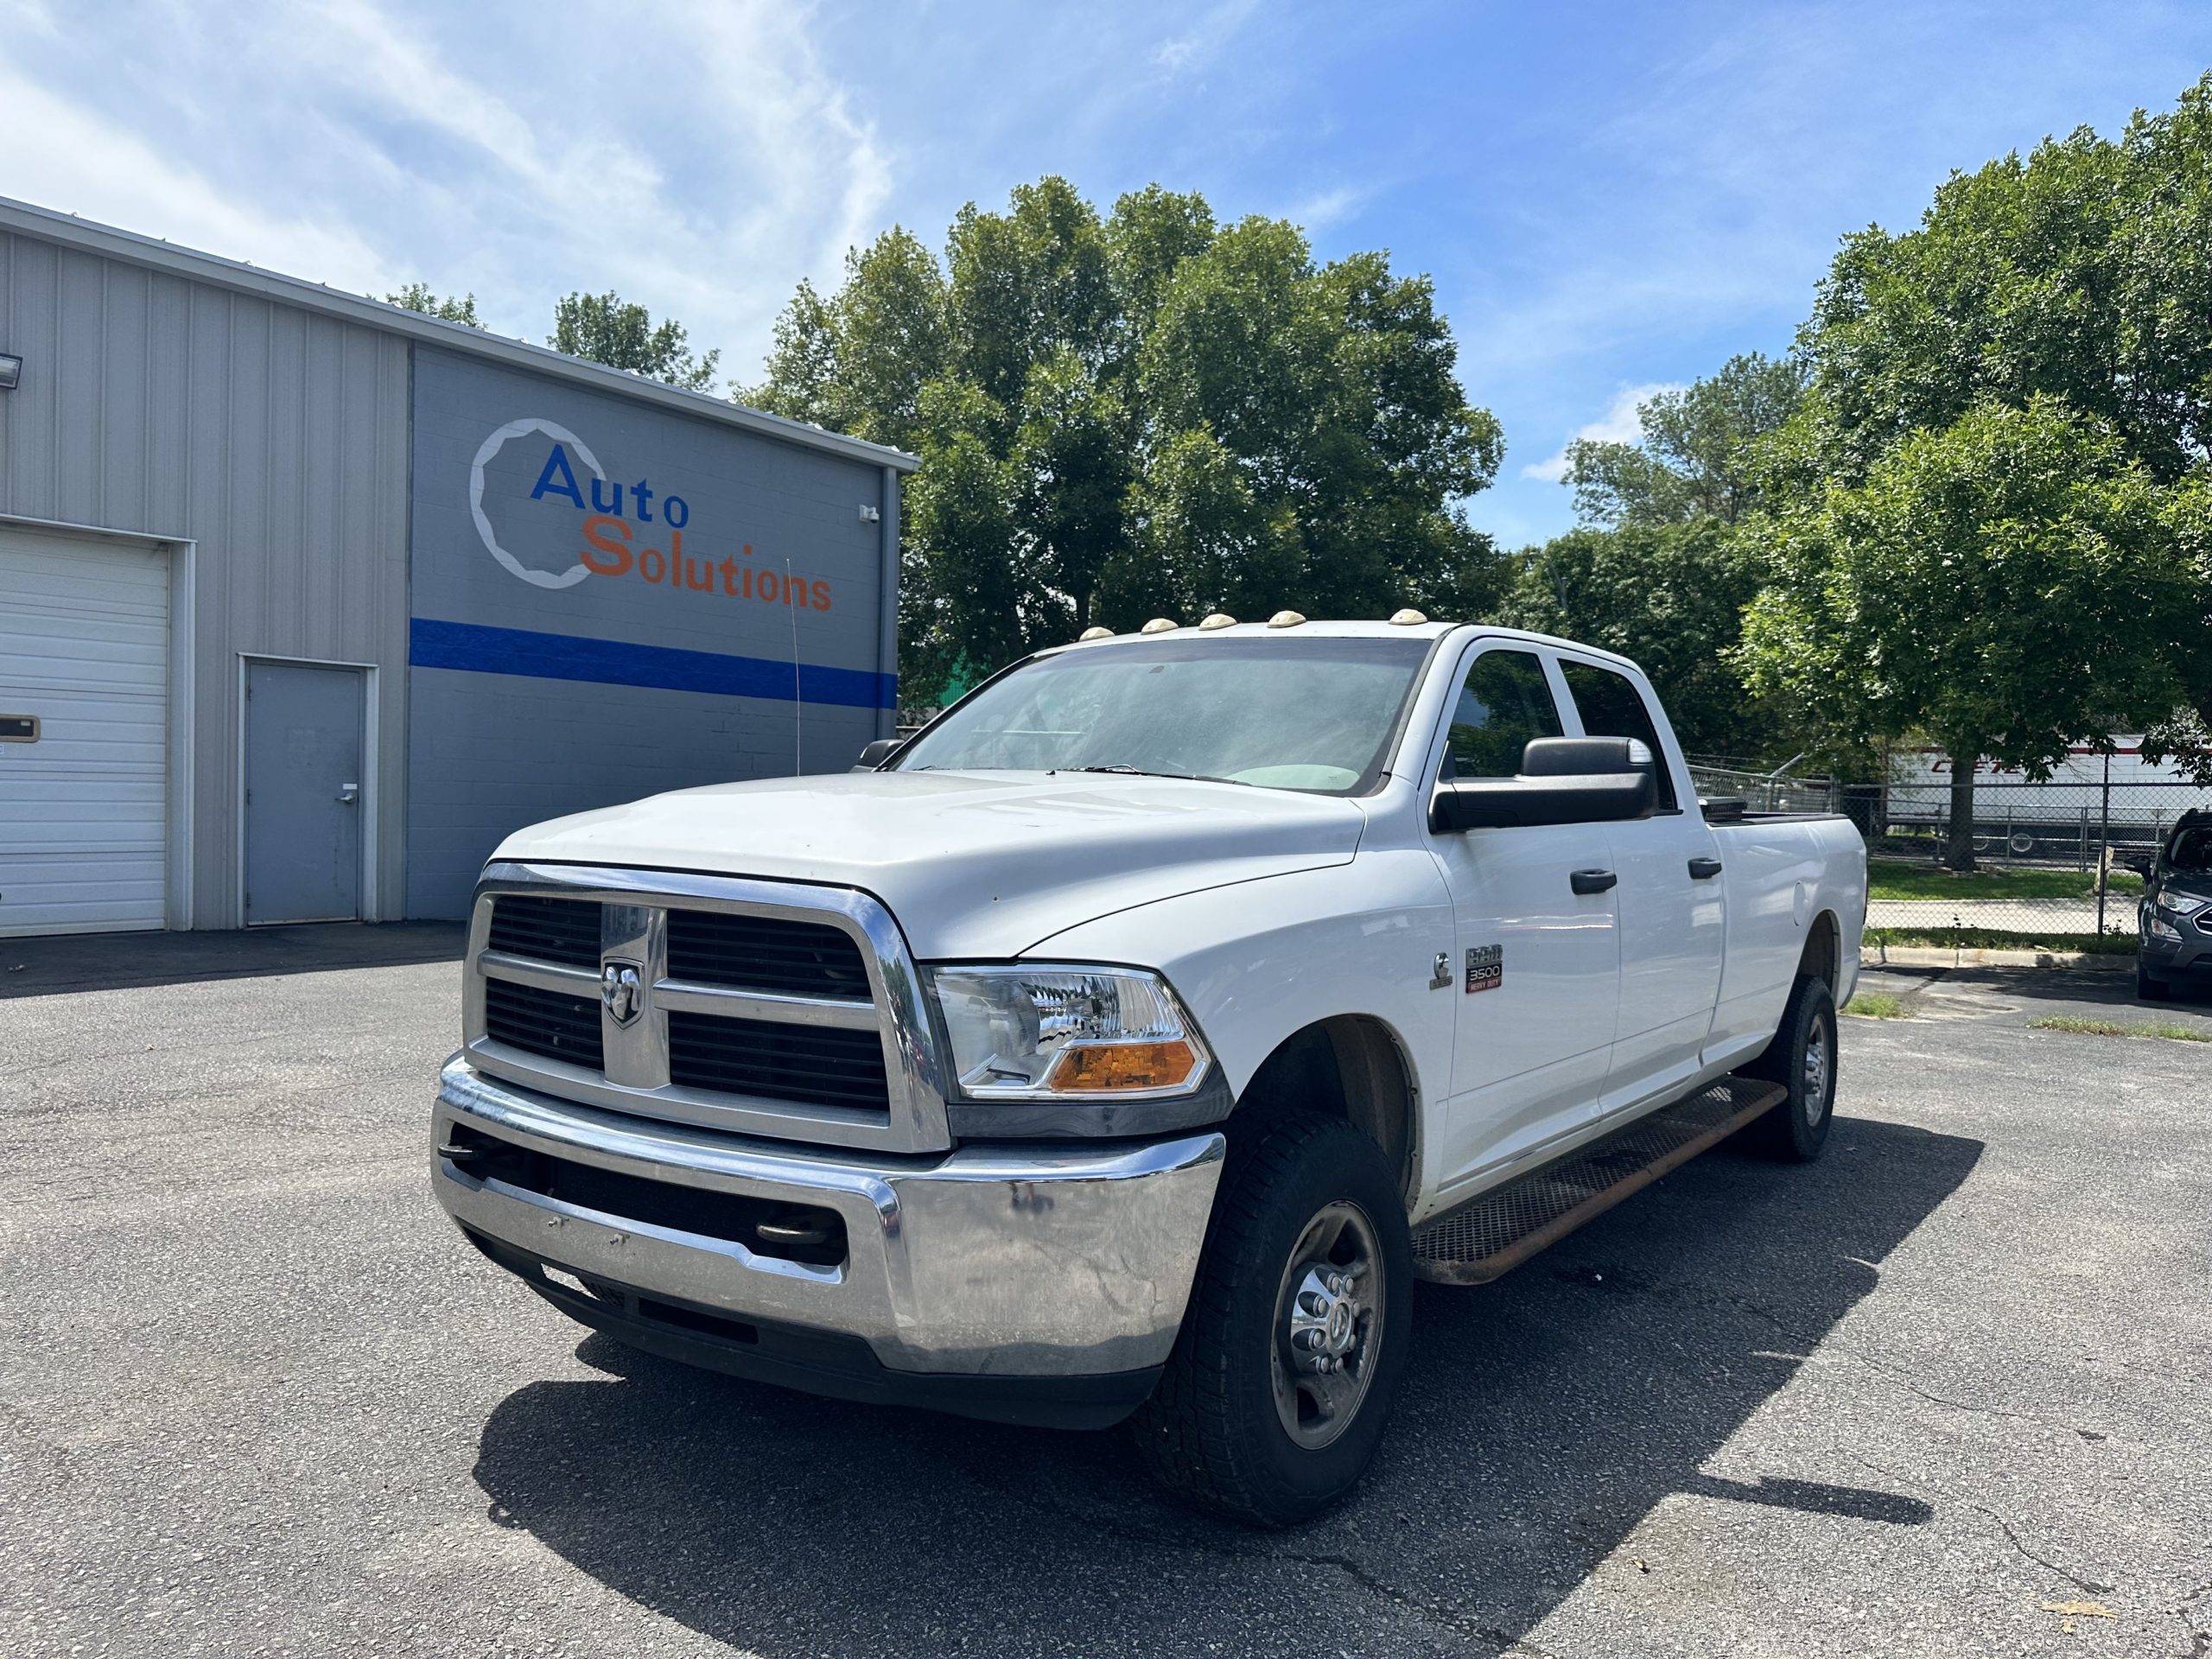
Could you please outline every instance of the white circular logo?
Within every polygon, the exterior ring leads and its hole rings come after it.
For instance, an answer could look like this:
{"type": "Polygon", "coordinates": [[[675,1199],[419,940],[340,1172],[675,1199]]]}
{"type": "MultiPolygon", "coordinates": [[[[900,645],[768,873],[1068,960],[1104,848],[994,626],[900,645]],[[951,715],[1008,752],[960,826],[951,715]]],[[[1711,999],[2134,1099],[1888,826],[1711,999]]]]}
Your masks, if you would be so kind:
{"type": "Polygon", "coordinates": [[[582,561],[559,575],[530,568],[500,545],[483,505],[486,467],[510,439],[537,431],[570,447],[574,454],[601,483],[606,481],[606,474],[582,441],[561,425],[542,417],[525,417],[501,426],[487,436],[474,457],[470,480],[470,510],[480,537],[495,559],[510,573],[535,586],[552,589],[568,588],[593,574],[582,561]]]}

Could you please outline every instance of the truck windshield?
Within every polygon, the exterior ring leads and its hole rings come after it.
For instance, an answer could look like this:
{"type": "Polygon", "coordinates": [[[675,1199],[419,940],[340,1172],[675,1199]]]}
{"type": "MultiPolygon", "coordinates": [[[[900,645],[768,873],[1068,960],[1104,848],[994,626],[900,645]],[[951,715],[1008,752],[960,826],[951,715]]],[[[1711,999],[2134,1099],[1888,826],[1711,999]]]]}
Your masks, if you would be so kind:
{"type": "Polygon", "coordinates": [[[1432,643],[1429,639],[1310,636],[1301,639],[1134,639],[1035,658],[991,683],[920,735],[896,763],[899,770],[1100,771],[1199,778],[1290,790],[1351,795],[1371,788],[1386,764],[1388,747],[1432,643]]]}

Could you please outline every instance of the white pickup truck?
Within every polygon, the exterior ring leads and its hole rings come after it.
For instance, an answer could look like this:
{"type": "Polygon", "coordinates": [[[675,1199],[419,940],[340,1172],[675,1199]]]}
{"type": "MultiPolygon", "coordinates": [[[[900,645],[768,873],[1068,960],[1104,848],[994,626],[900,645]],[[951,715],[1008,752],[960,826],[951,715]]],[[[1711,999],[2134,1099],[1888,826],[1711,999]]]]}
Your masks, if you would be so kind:
{"type": "Polygon", "coordinates": [[[1482,1280],[1605,1202],[1499,1205],[1571,1189],[1575,1159],[1697,1107],[1702,1128],[1656,1138],[1673,1160],[1744,1124],[1785,1158],[1815,1156],[1827,1131],[1836,1077],[1835,1005],[1850,993],[1866,893],[1863,844],[1841,817],[1758,817],[1698,799],[1666,717],[1633,663],[1563,640],[1467,625],[1309,622],[1286,612],[1267,625],[1166,625],[1038,653],[1001,672],[904,744],[874,745],[855,773],[699,788],[538,825],[509,837],[483,873],[466,946],[463,1046],[445,1068],[434,1113],[434,1188],[469,1241],[575,1319],[658,1354],[820,1393],[1033,1423],[1099,1427],[1128,1418],[1154,1471],[1199,1504],[1263,1525],[1295,1522],[1351,1489],[1382,1433],[1409,1351],[1412,1279],[1482,1280]]]}

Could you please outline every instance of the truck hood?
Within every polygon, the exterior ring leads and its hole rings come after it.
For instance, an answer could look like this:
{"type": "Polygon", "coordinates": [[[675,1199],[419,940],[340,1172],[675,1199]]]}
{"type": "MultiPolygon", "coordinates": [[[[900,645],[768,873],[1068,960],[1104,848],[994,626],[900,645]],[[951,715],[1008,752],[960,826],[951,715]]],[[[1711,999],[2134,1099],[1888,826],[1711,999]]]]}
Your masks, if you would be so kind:
{"type": "Polygon", "coordinates": [[[853,887],[872,893],[889,906],[920,959],[1011,957],[1052,934],[1123,909],[1219,886],[1351,861],[1364,826],[1364,814],[1351,800],[1229,784],[1106,774],[962,772],[869,772],[728,784],[677,791],[535,825],[507,837],[496,858],[659,868],[853,887]]]}

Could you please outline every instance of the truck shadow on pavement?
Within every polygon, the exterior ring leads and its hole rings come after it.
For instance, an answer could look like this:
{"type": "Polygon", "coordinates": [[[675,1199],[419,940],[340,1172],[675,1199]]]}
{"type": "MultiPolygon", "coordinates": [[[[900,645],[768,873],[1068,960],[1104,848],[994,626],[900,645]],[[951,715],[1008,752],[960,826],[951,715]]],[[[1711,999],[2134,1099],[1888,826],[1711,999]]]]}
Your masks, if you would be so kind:
{"type": "Polygon", "coordinates": [[[1724,1144],[1488,1288],[1421,1288],[1409,1379],[1376,1465],[1351,1503],[1294,1534],[1259,1535],[1185,1512],[1147,1484],[1120,1434],[1056,1434],[829,1402],[697,1372],[591,1337],[577,1352],[607,1380],[537,1382],[504,1400],[484,1427],[475,1474],[497,1524],[520,1529],[613,1590],[700,1633],[778,1659],[821,1653],[1491,1652],[1512,1645],[1592,1573],[1637,1571],[1613,1554],[1660,1500],[1675,1493],[1912,1527],[1932,1518],[1927,1504],[1895,1491],[1821,1480],[1850,1460],[1827,1442],[1806,1445],[1802,1465],[1709,1476],[1702,1468],[1879,1280],[1880,1263],[1967,1178],[1982,1143],[1884,1122],[1840,1118],[1821,1164],[1781,1167],[1724,1144]]]}

